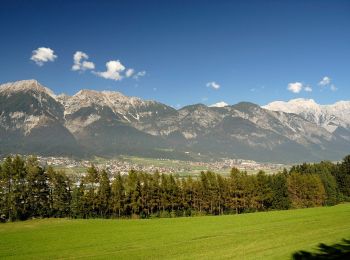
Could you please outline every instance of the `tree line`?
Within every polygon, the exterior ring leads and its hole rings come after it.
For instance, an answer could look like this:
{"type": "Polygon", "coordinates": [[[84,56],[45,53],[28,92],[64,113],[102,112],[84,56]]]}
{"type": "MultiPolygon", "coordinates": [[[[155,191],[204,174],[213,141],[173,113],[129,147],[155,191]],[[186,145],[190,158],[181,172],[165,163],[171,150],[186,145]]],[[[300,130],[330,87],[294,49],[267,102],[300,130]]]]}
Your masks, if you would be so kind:
{"type": "Polygon", "coordinates": [[[55,170],[51,167],[42,167],[34,156],[24,159],[18,156],[7,157],[0,166],[0,218],[4,221],[24,220],[31,218],[60,217],[83,218],[139,218],[234,214],[249,212],[334,205],[340,202],[349,200],[350,196],[350,154],[340,163],[322,162],[315,164],[303,164],[292,167],[288,172],[285,168],[282,172],[267,175],[262,171],[252,175],[233,167],[228,178],[210,171],[200,173],[200,177],[181,177],[168,174],[148,173],[132,170],[126,175],[117,174],[112,175],[105,170],[99,170],[93,165],[87,169],[86,175],[78,179],[69,178],[64,172],[55,170]]]}

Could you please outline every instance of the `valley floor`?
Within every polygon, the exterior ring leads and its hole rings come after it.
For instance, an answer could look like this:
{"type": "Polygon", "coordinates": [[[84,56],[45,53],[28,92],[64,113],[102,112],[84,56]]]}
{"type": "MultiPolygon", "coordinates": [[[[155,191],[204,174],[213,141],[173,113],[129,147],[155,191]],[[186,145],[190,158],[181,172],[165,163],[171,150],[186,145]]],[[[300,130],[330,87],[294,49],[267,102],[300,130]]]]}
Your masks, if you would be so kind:
{"type": "Polygon", "coordinates": [[[340,242],[342,238],[350,238],[350,204],[342,204],[332,207],[327,207],[293,210],[256,213],[236,215],[204,217],[195,217],[167,219],[131,220],[112,220],[96,219],[90,220],[48,219],[34,220],[12,223],[0,224],[0,259],[57,259],[80,258],[107,259],[211,259],[215,258],[224,259],[289,259],[293,252],[301,250],[314,250],[320,242],[328,244],[340,242]]]}

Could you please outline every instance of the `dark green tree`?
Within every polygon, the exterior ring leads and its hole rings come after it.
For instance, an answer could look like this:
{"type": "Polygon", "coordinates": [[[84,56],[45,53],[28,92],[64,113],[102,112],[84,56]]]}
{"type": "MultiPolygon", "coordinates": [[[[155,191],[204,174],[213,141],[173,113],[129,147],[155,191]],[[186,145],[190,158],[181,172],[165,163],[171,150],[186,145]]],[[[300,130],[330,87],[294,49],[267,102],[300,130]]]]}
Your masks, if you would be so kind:
{"type": "Polygon", "coordinates": [[[273,197],[272,184],[271,178],[264,173],[266,172],[260,171],[259,171],[256,177],[257,184],[256,188],[257,196],[256,198],[257,202],[257,206],[258,210],[265,210],[271,207],[273,197]]]}
{"type": "Polygon", "coordinates": [[[105,217],[105,218],[109,216],[110,205],[111,197],[111,188],[109,179],[108,174],[105,170],[102,170],[99,175],[99,180],[98,195],[97,193],[98,199],[99,214],[101,217],[105,217]]]}
{"type": "Polygon", "coordinates": [[[288,191],[287,176],[283,173],[279,173],[275,175],[273,175],[272,180],[271,187],[272,185],[272,194],[273,192],[271,203],[271,207],[274,209],[289,209],[291,205],[291,204],[288,191]]]}
{"type": "Polygon", "coordinates": [[[124,183],[123,179],[120,173],[118,172],[113,182],[112,183],[111,205],[112,213],[113,211],[114,215],[120,218],[124,212],[124,206],[126,201],[126,197],[124,183]]]}
{"type": "Polygon", "coordinates": [[[338,170],[335,174],[336,179],[338,187],[341,193],[342,193],[346,200],[350,200],[350,154],[343,159],[343,160],[339,166],[338,164],[338,170]]]}
{"type": "Polygon", "coordinates": [[[70,181],[64,172],[58,171],[57,173],[52,167],[48,167],[47,172],[48,177],[49,181],[49,191],[50,197],[49,195],[50,210],[51,216],[58,217],[66,217],[70,215],[70,209],[71,201],[72,193],[71,195],[70,181]]]}
{"type": "Polygon", "coordinates": [[[48,182],[49,184],[48,176],[42,167],[39,166],[39,163],[36,157],[29,157],[26,162],[27,182],[27,190],[28,196],[27,201],[29,208],[30,216],[35,217],[47,217],[50,215],[49,196],[50,195],[48,182]]]}
{"type": "Polygon", "coordinates": [[[97,168],[93,165],[87,169],[87,173],[85,177],[83,178],[84,192],[83,200],[84,208],[84,214],[88,217],[95,217],[99,216],[99,207],[98,194],[99,178],[99,174],[97,168]]]}
{"type": "Polygon", "coordinates": [[[85,218],[87,217],[87,213],[85,212],[84,205],[84,186],[82,182],[81,181],[78,185],[74,185],[72,191],[72,197],[70,207],[70,211],[71,217],[76,218],[85,218]]]}

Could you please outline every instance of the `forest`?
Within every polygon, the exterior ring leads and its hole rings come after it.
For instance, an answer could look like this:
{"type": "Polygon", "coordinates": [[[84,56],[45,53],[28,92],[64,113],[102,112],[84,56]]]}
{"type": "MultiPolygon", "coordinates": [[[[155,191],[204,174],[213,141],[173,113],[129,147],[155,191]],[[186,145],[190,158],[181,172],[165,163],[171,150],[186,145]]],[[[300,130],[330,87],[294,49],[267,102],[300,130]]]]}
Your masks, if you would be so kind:
{"type": "Polygon", "coordinates": [[[0,164],[0,218],[2,222],[22,220],[33,218],[65,217],[74,218],[146,218],[233,214],[262,211],[277,210],[323,206],[330,206],[349,200],[350,196],[350,154],[338,163],[324,161],[312,164],[305,163],[274,174],[267,174],[262,171],[256,174],[249,174],[236,168],[232,168],[228,177],[209,171],[201,173],[199,177],[182,177],[166,174],[140,172],[132,170],[126,175],[117,174],[112,175],[104,169],[99,170],[93,165],[87,169],[86,175],[78,179],[69,178],[63,171],[58,171],[51,167],[42,167],[34,156],[26,159],[19,156],[9,156],[0,164]]]}

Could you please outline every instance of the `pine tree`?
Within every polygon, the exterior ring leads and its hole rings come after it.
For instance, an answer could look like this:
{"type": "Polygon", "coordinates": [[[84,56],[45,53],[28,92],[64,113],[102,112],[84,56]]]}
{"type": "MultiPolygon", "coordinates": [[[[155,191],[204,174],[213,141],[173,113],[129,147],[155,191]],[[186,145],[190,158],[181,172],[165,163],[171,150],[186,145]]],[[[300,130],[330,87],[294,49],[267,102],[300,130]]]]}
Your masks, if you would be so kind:
{"type": "Polygon", "coordinates": [[[169,195],[169,199],[171,211],[171,215],[174,216],[176,215],[176,211],[178,208],[179,188],[175,179],[173,175],[172,174],[169,176],[168,189],[169,195]]]}
{"type": "Polygon", "coordinates": [[[112,205],[111,207],[114,214],[120,218],[124,213],[124,206],[126,198],[125,197],[125,191],[124,182],[122,177],[119,172],[118,172],[113,182],[112,183],[112,205]]]}
{"type": "Polygon", "coordinates": [[[244,173],[240,172],[237,168],[232,168],[230,175],[229,191],[230,197],[230,203],[229,201],[230,208],[234,210],[236,214],[243,212],[246,207],[247,202],[247,198],[246,196],[248,187],[245,185],[248,184],[246,180],[247,178],[246,173],[244,173]]]}
{"type": "Polygon", "coordinates": [[[329,172],[325,171],[321,173],[320,172],[319,176],[323,184],[325,190],[326,196],[325,205],[332,206],[332,205],[336,205],[339,201],[339,191],[337,185],[337,183],[335,177],[329,172]]]}
{"type": "Polygon", "coordinates": [[[337,182],[340,192],[344,195],[346,200],[350,200],[350,155],[346,156],[338,167],[338,170],[336,174],[336,178],[337,182]]]}
{"type": "Polygon", "coordinates": [[[150,176],[149,185],[149,197],[150,195],[149,202],[150,214],[158,213],[159,215],[160,209],[160,175],[158,171],[157,171],[152,175],[150,176]]]}
{"type": "Polygon", "coordinates": [[[4,162],[1,168],[2,168],[1,174],[2,194],[3,192],[2,204],[3,206],[2,213],[6,219],[10,221],[14,220],[13,195],[13,182],[14,182],[12,166],[12,157],[7,157],[4,162]]]}
{"type": "Polygon", "coordinates": [[[27,177],[27,173],[25,167],[25,162],[20,156],[16,155],[13,159],[12,163],[12,167],[14,179],[13,186],[13,201],[12,201],[14,209],[14,215],[15,219],[18,219],[23,220],[27,218],[29,214],[27,205],[26,203],[28,194],[27,193],[26,187],[27,177]]]}
{"type": "Polygon", "coordinates": [[[49,208],[49,194],[48,177],[45,171],[40,167],[36,157],[29,157],[26,162],[27,182],[28,199],[27,202],[29,206],[30,214],[33,217],[47,217],[50,215],[49,208]]]}
{"type": "Polygon", "coordinates": [[[228,187],[226,179],[220,175],[217,175],[218,196],[218,214],[222,215],[225,212],[229,194],[228,191],[228,187]]]}
{"type": "Polygon", "coordinates": [[[160,200],[160,207],[162,211],[162,213],[165,213],[166,210],[169,210],[170,201],[169,197],[168,184],[168,180],[167,175],[163,174],[161,175],[160,188],[161,193],[160,200]]]}
{"type": "Polygon", "coordinates": [[[97,168],[93,165],[87,169],[87,173],[85,177],[84,179],[83,177],[84,193],[83,199],[84,201],[84,212],[86,216],[91,217],[95,217],[99,215],[98,200],[98,196],[97,196],[99,181],[99,176],[97,168]]]}
{"type": "Polygon", "coordinates": [[[129,173],[126,184],[126,194],[128,203],[126,205],[128,210],[130,211],[130,215],[133,217],[138,217],[141,209],[141,183],[137,172],[133,170],[132,169],[129,173]]]}
{"type": "Polygon", "coordinates": [[[72,190],[72,197],[70,207],[70,211],[71,217],[76,218],[85,218],[87,217],[87,213],[85,212],[84,205],[84,186],[82,182],[81,181],[79,185],[75,185],[72,190]]]}
{"type": "Polygon", "coordinates": [[[289,209],[291,205],[290,204],[290,200],[288,191],[287,178],[285,174],[286,173],[278,173],[278,174],[272,176],[272,192],[273,192],[271,205],[273,209],[289,209]]]}
{"type": "Polygon", "coordinates": [[[0,163],[0,222],[5,222],[7,217],[6,216],[6,195],[7,197],[6,190],[6,180],[3,173],[2,169],[2,165],[0,163]]]}
{"type": "Polygon", "coordinates": [[[271,182],[271,178],[268,177],[263,171],[259,171],[256,177],[257,185],[257,190],[256,188],[257,196],[257,206],[258,210],[265,210],[270,207],[271,207],[273,192],[272,194],[271,182]]]}
{"type": "Polygon", "coordinates": [[[52,167],[48,167],[47,172],[48,177],[49,181],[49,191],[50,197],[49,195],[50,211],[51,215],[55,217],[66,217],[70,215],[71,193],[70,186],[70,182],[64,172],[56,172],[52,167]]]}
{"type": "Polygon", "coordinates": [[[98,199],[98,204],[100,216],[105,218],[109,216],[110,203],[111,197],[111,189],[108,174],[105,170],[102,170],[99,177],[98,199]]]}

